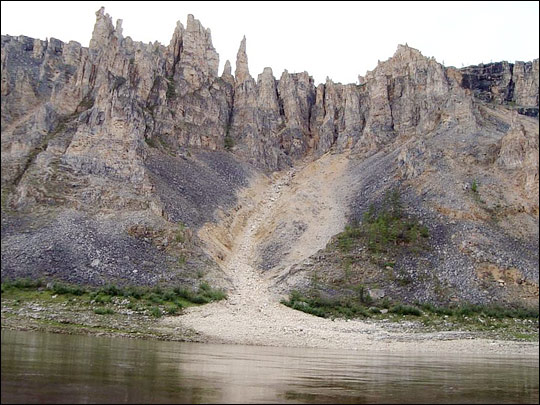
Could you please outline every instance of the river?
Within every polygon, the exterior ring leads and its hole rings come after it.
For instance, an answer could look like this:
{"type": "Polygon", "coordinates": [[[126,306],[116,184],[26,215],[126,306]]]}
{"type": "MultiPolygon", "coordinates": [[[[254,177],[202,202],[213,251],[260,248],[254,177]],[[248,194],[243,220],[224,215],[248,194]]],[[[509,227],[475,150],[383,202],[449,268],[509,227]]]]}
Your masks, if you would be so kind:
{"type": "Polygon", "coordinates": [[[357,351],[267,347],[170,342],[1,330],[1,403],[539,403],[539,356],[492,356],[486,357],[422,354],[421,349],[415,354],[386,354],[357,351]]]}

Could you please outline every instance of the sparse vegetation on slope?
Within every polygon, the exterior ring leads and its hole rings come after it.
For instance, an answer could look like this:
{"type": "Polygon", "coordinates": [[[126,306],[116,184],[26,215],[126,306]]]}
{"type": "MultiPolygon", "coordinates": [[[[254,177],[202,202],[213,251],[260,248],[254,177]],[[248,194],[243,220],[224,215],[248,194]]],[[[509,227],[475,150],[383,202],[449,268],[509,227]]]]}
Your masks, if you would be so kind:
{"type": "Polygon", "coordinates": [[[429,232],[428,228],[415,218],[410,218],[405,216],[400,197],[399,191],[395,189],[386,193],[381,205],[377,208],[374,204],[370,205],[368,210],[364,214],[362,224],[356,224],[348,225],[342,233],[337,236],[337,241],[339,249],[343,252],[349,252],[354,244],[360,243],[364,243],[372,253],[390,253],[398,247],[403,246],[411,247],[416,249],[426,247],[425,241],[429,236],[429,232]]]}
{"type": "Polygon", "coordinates": [[[232,138],[229,134],[227,134],[224,139],[224,147],[226,150],[230,150],[233,148],[234,144],[234,142],[232,138]]]}

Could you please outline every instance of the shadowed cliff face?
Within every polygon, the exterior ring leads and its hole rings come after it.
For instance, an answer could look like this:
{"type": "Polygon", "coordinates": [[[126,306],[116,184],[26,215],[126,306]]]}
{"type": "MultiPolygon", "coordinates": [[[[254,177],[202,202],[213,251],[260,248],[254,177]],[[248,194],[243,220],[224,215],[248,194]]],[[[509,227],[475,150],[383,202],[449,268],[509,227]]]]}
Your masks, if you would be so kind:
{"type": "MultiPolygon", "coordinates": [[[[219,57],[212,44],[211,32],[190,14],[186,26],[178,22],[169,45],[136,42],[122,34],[121,19],[114,26],[111,17],[100,8],[88,49],[75,42],[2,36],[2,99],[1,103],[2,151],[2,197],[3,245],[2,271],[16,272],[17,239],[17,215],[55,212],[60,219],[48,219],[41,229],[65,229],[65,211],[91,216],[139,213],[155,228],[168,229],[179,221],[196,230],[209,221],[218,221],[240,209],[237,193],[272,172],[316,161],[328,152],[348,155],[351,164],[339,168],[344,177],[339,180],[329,175],[320,181],[303,173],[311,198],[318,199],[315,189],[331,183],[336,195],[347,195],[338,209],[356,218],[387,189],[397,186],[409,189],[411,204],[440,216],[435,223],[458,220],[476,224],[491,236],[490,230],[538,241],[538,120],[538,61],[489,64],[458,69],[446,67],[405,45],[354,84],[326,82],[316,85],[308,73],[282,73],[277,79],[269,67],[255,78],[249,72],[246,39],[241,40],[233,76],[230,61],[218,76],[219,57]],[[475,178],[482,184],[484,206],[462,194],[475,178]],[[490,222],[495,213],[504,220],[490,222]]],[[[261,256],[273,262],[262,267],[279,269],[281,260],[264,251],[276,246],[292,247],[287,229],[306,233],[310,228],[287,223],[302,220],[289,212],[288,217],[275,217],[280,231],[262,239],[261,256]]],[[[97,245],[128,246],[121,228],[109,231],[97,245]]],[[[524,252],[527,257],[520,271],[538,282],[538,267],[529,268],[534,247],[524,252]]],[[[157,263],[160,253],[151,249],[139,249],[146,262],[157,263]]],[[[56,249],[43,250],[50,253],[34,255],[29,266],[40,268],[40,257],[49,258],[56,249]]],[[[290,266],[297,256],[279,251],[274,252],[290,266]]],[[[185,247],[199,253],[193,264],[212,261],[194,247],[185,247]]],[[[111,266],[120,268],[119,252],[114,252],[111,266]]],[[[459,250],[458,244],[442,239],[440,243],[459,250]]],[[[431,265],[443,269],[440,256],[431,265]]],[[[307,234],[297,240],[319,240],[307,234]]],[[[331,229],[344,224],[334,218],[331,229]]],[[[93,261],[85,253],[79,262],[93,261]]],[[[316,252],[302,251],[302,259],[316,252]]],[[[306,185],[298,185],[298,192],[306,191],[306,185]]],[[[101,218],[97,224],[109,223],[101,218]]]]}
{"type": "Polygon", "coordinates": [[[492,63],[484,65],[475,66],[471,66],[461,69],[462,75],[462,86],[473,91],[475,97],[488,102],[494,101],[500,104],[507,103],[520,106],[518,113],[534,117],[538,117],[538,89],[539,85],[538,78],[538,59],[531,62],[517,62],[513,64],[506,62],[492,63]]]}

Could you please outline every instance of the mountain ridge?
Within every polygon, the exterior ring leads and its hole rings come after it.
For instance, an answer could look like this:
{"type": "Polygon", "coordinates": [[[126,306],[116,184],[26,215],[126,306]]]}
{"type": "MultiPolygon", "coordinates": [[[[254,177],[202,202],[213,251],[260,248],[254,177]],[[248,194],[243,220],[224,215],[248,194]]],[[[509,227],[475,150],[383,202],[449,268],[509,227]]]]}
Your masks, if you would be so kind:
{"type": "MultiPolygon", "coordinates": [[[[275,172],[297,168],[302,183],[290,180],[283,205],[255,235],[258,245],[253,256],[257,268],[276,280],[276,292],[307,286],[314,272],[337,277],[334,262],[316,259],[332,237],[351,221],[360,221],[369,204],[378,204],[386,191],[400,188],[409,213],[423,218],[432,232],[433,251],[416,257],[409,252],[399,259],[385,293],[402,300],[491,302],[534,302],[538,297],[538,58],[531,62],[501,62],[458,69],[442,65],[406,45],[400,45],[393,56],[359,78],[359,84],[322,83],[316,86],[309,74],[283,72],[277,80],[269,67],[254,79],[249,72],[246,39],[240,42],[234,76],[229,61],[218,77],[219,56],[212,45],[211,32],[190,14],[185,27],[178,22],[169,45],[139,43],[123,37],[121,20],[114,26],[102,7],[96,14],[96,23],[88,49],[73,42],[2,36],[2,277],[47,275],[73,282],[102,284],[113,281],[123,283],[195,282],[198,272],[217,284],[234,289],[234,282],[224,276],[222,266],[243,226],[247,226],[261,196],[251,193],[257,183],[271,185],[275,172]],[[179,224],[187,225],[191,233],[181,242],[171,242],[179,224]],[[483,275],[485,268],[508,282],[489,284],[483,275]],[[135,237],[127,231],[143,224],[147,235],[135,237]],[[438,284],[449,290],[439,295],[430,293],[438,284]],[[317,189],[333,190],[323,200],[317,189]],[[401,275],[412,282],[400,286],[401,275]],[[178,264],[178,257],[188,257],[184,264],[178,264]]],[[[358,282],[372,287],[383,282],[380,269],[368,262],[354,266],[358,282]]],[[[326,288],[332,294],[340,289],[330,283],[326,288]]]]}

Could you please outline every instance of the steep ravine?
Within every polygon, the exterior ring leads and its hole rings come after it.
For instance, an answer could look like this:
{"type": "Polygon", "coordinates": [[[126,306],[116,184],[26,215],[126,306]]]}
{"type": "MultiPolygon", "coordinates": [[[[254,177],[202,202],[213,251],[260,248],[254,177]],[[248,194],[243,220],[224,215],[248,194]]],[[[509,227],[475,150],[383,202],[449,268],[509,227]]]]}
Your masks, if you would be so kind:
{"type": "MultiPolygon", "coordinates": [[[[303,184],[294,180],[313,170],[313,163],[277,173],[265,181],[267,188],[256,182],[250,191],[256,191],[251,196],[256,203],[247,210],[241,226],[237,226],[233,242],[221,265],[232,286],[227,300],[188,309],[181,317],[166,317],[160,322],[165,331],[180,327],[193,329],[205,341],[219,343],[298,347],[310,347],[360,350],[393,351],[418,351],[418,343],[422,342],[422,351],[436,352],[442,350],[449,352],[485,353],[503,349],[515,353],[526,353],[535,348],[515,342],[495,342],[484,339],[471,339],[471,334],[464,332],[446,332],[414,333],[388,328],[388,324],[360,320],[330,319],[316,317],[290,308],[280,303],[281,295],[275,292],[275,273],[265,271],[257,264],[260,260],[258,234],[283,213],[282,208],[290,204],[292,195],[303,192],[303,184]]],[[[325,157],[326,169],[338,166],[343,157],[325,157]]],[[[304,238],[320,239],[317,228],[308,227],[304,238]]],[[[308,256],[318,250],[319,246],[307,246],[304,255],[308,256]]],[[[316,162],[320,174],[324,177],[325,171],[322,162],[316,162]]],[[[334,220],[330,215],[319,219],[322,223],[334,220]]],[[[207,243],[215,244],[206,230],[207,243]]]]}

